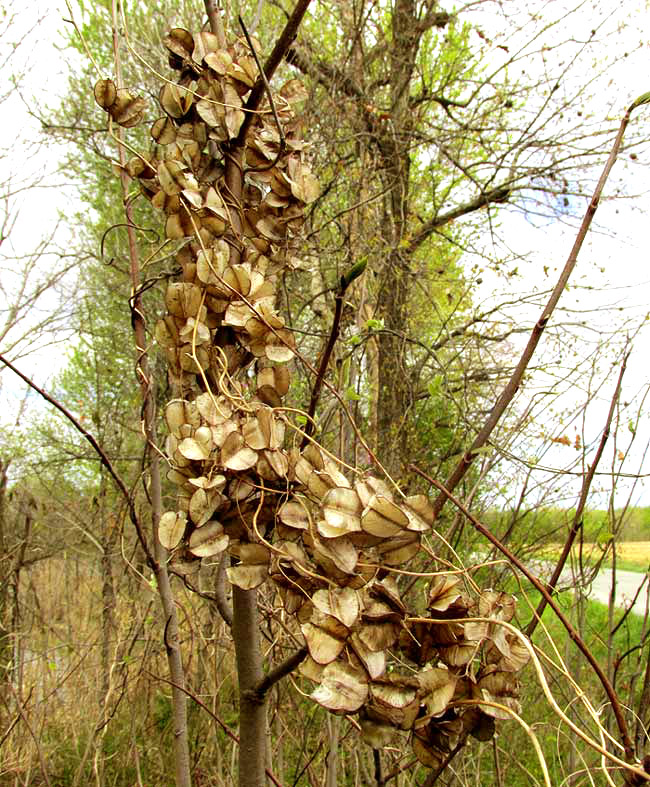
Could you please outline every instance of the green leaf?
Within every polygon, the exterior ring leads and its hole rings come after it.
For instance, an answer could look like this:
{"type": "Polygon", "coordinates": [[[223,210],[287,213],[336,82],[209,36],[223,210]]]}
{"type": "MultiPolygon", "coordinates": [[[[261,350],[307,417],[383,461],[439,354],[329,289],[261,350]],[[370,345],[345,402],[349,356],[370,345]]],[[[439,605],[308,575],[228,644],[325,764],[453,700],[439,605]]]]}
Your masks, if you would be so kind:
{"type": "Polygon", "coordinates": [[[352,401],[358,401],[362,398],[356,391],[353,386],[349,386],[345,392],[345,399],[352,401]]]}
{"type": "Polygon", "coordinates": [[[650,103],[650,92],[645,92],[647,93],[642,94],[632,103],[628,109],[628,113],[629,112],[642,105],[650,103]]]}
{"type": "Polygon", "coordinates": [[[428,393],[432,397],[437,397],[440,395],[441,383],[441,378],[439,377],[428,383],[427,388],[428,393]]]}
{"type": "Polygon", "coordinates": [[[364,271],[367,265],[367,260],[363,260],[353,265],[346,273],[341,276],[340,285],[341,292],[344,292],[354,280],[360,276],[364,271]]]}
{"type": "Polygon", "coordinates": [[[382,330],[384,327],[384,323],[383,319],[369,319],[366,323],[367,330],[372,331],[382,330]]]}

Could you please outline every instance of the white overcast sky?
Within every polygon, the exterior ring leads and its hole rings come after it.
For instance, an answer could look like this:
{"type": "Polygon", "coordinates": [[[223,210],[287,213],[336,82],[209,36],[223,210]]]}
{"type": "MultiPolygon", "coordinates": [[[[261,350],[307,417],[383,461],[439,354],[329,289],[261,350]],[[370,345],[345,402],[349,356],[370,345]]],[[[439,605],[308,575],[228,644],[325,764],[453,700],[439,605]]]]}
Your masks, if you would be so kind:
{"type": "MultiPolygon", "coordinates": [[[[597,233],[591,236],[579,259],[573,284],[589,284],[593,290],[572,289],[563,296],[563,306],[589,308],[590,326],[607,330],[635,316],[639,323],[650,307],[650,269],[648,257],[648,232],[650,221],[650,164],[646,152],[634,162],[625,156],[616,166],[616,175],[624,175],[627,192],[637,195],[634,199],[615,203],[604,200],[597,214],[597,233]],[[616,313],[606,308],[615,302],[624,308],[616,313]]],[[[45,175],[44,185],[56,186],[28,192],[18,199],[19,215],[11,240],[17,254],[29,252],[38,238],[47,233],[60,214],[67,215],[76,208],[62,176],[55,173],[57,161],[51,148],[25,162],[26,155],[38,133],[37,123],[29,114],[21,97],[14,93],[3,107],[4,120],[0,127],[0,146],[8,147],[23,138],[27,146],[0,160],[0,183],[9,173],[22,176],[32,172],[45,175]]],[[[619,116],[634,97],[650,90],[650,48],[644,39],[650,40],[650,11],[643,0],[608,0],[600,5],[606,18],[611,10],[611,18],[602,29],[603,55],[624,49],[631,54],[608,73],[609,84],[603,83],[603,93],[593,100],[602,104],[603,122],[610,114],[608,127],[612,127],[612,107],[619,116]]],[[[510,292],[542,290],[552,287],[552,273],[563,265],[573,241],[573,233],[564,225],[528,221],[520,212],[505,210],[500,213],[501,234],[511,249],[529,261],[519,264],[519,275],[510,278],[494,277],[486,270],[477,298],[487,303],[510,292]]],[[[0,43],[0,53],[27,32],[37,17],[41,20],[17,53],[18,61],[25,63],[24,97],[35,96],[41,104],[54,103],[65,88],[66,65],[56,43],[69,15],[64,2],[33,0],[19,10],[19,20],[10,37],[0,43]]],[[[626,379],[624,398],[630,401],[650,382],[650,335],[645,327],[637,335],[626,379]]],[[[65,350],[61,347],[43,350],[21,360],[24,370],[43,384],[65,363],[65,350]]],[[[600,372],[604,383],[583,425],[588,441],[598,438],[615,378],[615,367],[600,372]]],[[[642,449],[650,438],[650,429],[643,424],[636,438],[637,445],[623,470],[650,474],[650,461],[640,468],[642,449]]],[[[544,455],[542,464],[561,467],[576,459],[572,449],[560,445],[544,455]]],[[[3,371],[1,393],[5,419],[19,391],[3,371]]],[[[587,383],[567,386],[570,390],[557,405],[558,410],[579,405],[587,383]]],[[[539,315],[537,306],[522,307],[521,321],[532,325],[539,315]]],[[[650,127],[650,107],[638,110],[633,123],[650,127]]],[[[650,486],[642,479],[635,497],[650,505],[650,486]]],[[[576,13],[568,24],[576,25],[576,30],[592,23],[589,17],[576,13]]],[[[539,4],[549,13],[572,4],[559,0],[539,4]]],[[[563,425],[546,423],[548,434],[562,435],[563,425]]],[[[65,245],[67,229],[64,224],[57,239],[65,245]]],[[[517,0],[507,0],[502,6],[516,8],[517,0]]],[[[529,441],[529,459],[536,452],[529,441]]],[[[540,377],[537,384],[543,387],[548,381],[540,377]]],[[[588,110],[597,113],[599,107],[591,106],[588,110]]],[[[573,437],[573,426],[565,431],[573,437]]],[[[523,341],[513,344],[515,351],[523,341]]]]}

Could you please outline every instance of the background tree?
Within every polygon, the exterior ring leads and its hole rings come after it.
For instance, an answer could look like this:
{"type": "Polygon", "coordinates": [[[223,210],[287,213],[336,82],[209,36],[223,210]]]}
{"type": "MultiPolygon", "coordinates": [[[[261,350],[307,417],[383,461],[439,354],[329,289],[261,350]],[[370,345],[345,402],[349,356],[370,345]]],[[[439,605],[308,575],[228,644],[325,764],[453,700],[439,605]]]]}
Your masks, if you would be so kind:
{"type": "MultiPolygon", "coordinates": [[[[61,180],[55,179],[51,168],[43,170],[42,163],[47,146],[46,140],[31,133],[31,129],[24,129],[21,134],[4,133],[0,139],[0,261],[2,304],[0,308],[0,348],[11,357],[17,358],[36,352],[67,338],[66,321],[70,313],[70,292],[65,285],[70,283],[74,260],[55,241],[57,226],[45,226],[36,233],[33,229],[29,241],[25,242],[25,230],[34,220],[30,201],[41,199],[50,191],[64,188],[61,180]]],[[[5,4],[0,5],[0,20],[3,43],[0,52],[3,69],[8,75],[6,87],[0,95],[0,104],[8,116],[21,115],[20,94],[25,88],[26,74],[29,67],[29,51],[40,34],[39,19],[5,4]]]]}
{"type": "MultiPolygon", "coordinates": [[[[506,202],[519,209],[554,214],[561,193],[571,194],[578,169],[584,174],[603,150],[599,131],[593,134],[588,122],[575,124],[572,106],[585,104],[591,82],[574,82],[570,71],[589,56],[598,38],[598,28],[570,44],[556,32],[573,24],[573,12],[555,9],[541,23],[533,8],[502,15],[496,6],[482,4],[477,22],[469,9],[450,14],[437,3],[404,1],[383,9],[364,2],[324,4],[322,12],[304,25],[288,59],[312,84],[310,126],[322,142],[317,151],[323,194],[314,211],[315,260],[334,261],[340,267],[365,259],[371,271],[350,310],[356,317],[356,331],[364,337],[370,317],[371,337],[352,353],[368,355],[355,366],[369,378],[374,444],[390,472],[399,473],[432,433],[425,425],[442,423],[441,441],[449,450],[443,427],[457,425],[464,435],[476,420],[479,390],[490,400],[503,381],[508,365],[492,353],[495,338],[507,339],[518,328],[500,311],[484,314],[470,300],[484,269],[501,261],[481,261],[461,272],[458,266],[459,253],[498,228],[498,207],[506,202]]],[[[318,282],[337,278],[328,272],[314,271],[318,282]]],[[[596,8],[589,7],[595,21],[600,18],[596,8]]]]}

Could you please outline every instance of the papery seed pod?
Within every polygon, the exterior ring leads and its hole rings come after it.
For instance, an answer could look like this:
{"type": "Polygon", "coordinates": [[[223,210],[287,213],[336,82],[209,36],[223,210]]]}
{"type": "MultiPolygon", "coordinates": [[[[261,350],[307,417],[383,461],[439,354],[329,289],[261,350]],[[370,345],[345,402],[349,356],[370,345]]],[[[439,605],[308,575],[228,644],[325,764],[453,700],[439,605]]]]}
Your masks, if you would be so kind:
{"type": "Polygon", "coordinates": [[[94,90],[94,96],[97,103],[101,108],[108,111],[116,101],[117,97],[117,90],[113,81],[109,79],[99,80],[95,85],[94,90]]]}
{"type": "Polygon", "coordinates": [[[209,521],[201,527],[194,530],[189,538],[188,547],[191,553],[199,557],[213,557],[225,551],[229,543],[229,535],[225,532],[222,524],[216,521],[209,521]]]}
{"type": "Polygon", "coordinates": [[[158,526],[158,538],[161,544],[165,549],[172,550],[180,543],[187,525],[187,517],[185,512],[172,512],[170,511],[163,514],[160,518],[158,526]]]}
{"type": "MultiPolygon", "coordinates": [[[[309,166],[300,120],[293,110],[308,94],[297,80],[291,80],[275,93],[276,117],[264,106],[251,116],[243,151],[245,183],[237,190],[226,175],[233,163],[229,154],[244,122],[244,101],[257,77],[257,67],[242,39],[224,50],[214,34],[175,28],[165,40],[172,66],[181,72],[177,83],[167,82],[158,95],[163,114],[151,126],[156,156],[133,157],[125,167],[163,219],[175,269],[165,291],[166,314],[156,323],[155,338],[163,349],[175,398],[166,405],[168,480],[174,485],[175,509],[162,515],[158,535],[162,545],[174,551],[173,564],[184,573],[224,553],[241,562],[226,569],[229,582],[245,590],[273,582],[289,615],[295,614],[310,653],[303,671],[316,685],[312,697],[333,712],[359,712],[365,737],[383,746],[391,730],[408,729],[417,756],[428,763],[439,762],[473,726],[469,701],[492,701],[514,710],[518,706],[515,674],[529,657],[525,646],[499,623],[512,619],[515,601],[492,590],[466,597],[471,585],[451,574],[441,574],[430,583],[427,609],[415,619],[400,596],[395,577],[420,550],[421,534],[431,530],[435,515],[424,495],[405,498],[385,482],[369,475],[353,482],[325,449],[313,441],[303,450],[285,450],[285,424],[295,422],[282,408],[290,383],[289,363],[295,352],[294,335],[277,312],[279,280],[300,263],[304,210],[319,194],[318,183],[309,166]]],[[[104,79],[94,87],[97,101],[117,123],[138,123],[144,109],[142,100],[104,79]]],[[[343,290],[359,272],[356,265],[342,277],[343,290]]]]}
{"type": "Polygon", "coordinates": [[[191,56],[194,46],[194,39],[190,32],[182,28],[172,28],[168,35],[163,38],[163,42],[170,53],[178,58],[182,61],[187,61],[191,56]]]}
{"type": "Polygon", "coordinates": [[[189,112],[193,105],[193,96],[191,90],[185,87],[171,83],[165,83],[160,92],[159,97],[161,106],[168,115],[172,118],[178,119],[183,117],[189,112]]]}
{"type": "Polygon", "coordinates": [[[217,36],[211,32],[203,31],[194,35],[194,48],[192,52],[192,58],[196,64],[202,64],[206,56],[210,53],[219,51],[219,41],[217,36]]]}

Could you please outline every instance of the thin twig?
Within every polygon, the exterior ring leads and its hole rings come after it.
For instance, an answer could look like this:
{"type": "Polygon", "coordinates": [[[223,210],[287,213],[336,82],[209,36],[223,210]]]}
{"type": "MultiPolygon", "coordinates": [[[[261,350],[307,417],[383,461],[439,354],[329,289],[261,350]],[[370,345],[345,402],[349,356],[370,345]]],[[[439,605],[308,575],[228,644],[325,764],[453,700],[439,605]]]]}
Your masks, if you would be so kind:
{"type": "MultiPolygon", "coordinates": [[[[624,357],[619,374],[616,386],[611,402],[602,436],[594,459],[584,479],[579,500],[570,531],[547,587],[549,594],[553,595],[577,535],[582,525],[582,516],[594,476],[609,436],[612,421],[621,390],[622,382],[630,352],[628,351],[624,357]]],[[[532,637],[547,604],[545,597],[541,598],[533,617],[524,632],[528,637],[532,637]]]]}
{"type": "Polygon", "coordinates": [[[497,741],[497,737],[492,737],[493,751],[493,756],[495,769],[496,783],[496,787],[503,787],[503,784],[499,759],[499,753],[497,741]]]}
{"type": "Polygon", "coordinates": [[[446,481],[445,490],[435,500],[433,506],[436,517],[440,513],[447,499],[446,492],[452,492],[468,471],[479,451],[485,444],[521,385],[522,379],[555,308],[568,282],[598,206],[605,185],[617,157],[633,106],[626,111],[621,123],[610,154],[586,211],[577,236],[564,267],[547,303],[539,319],[532,330],[529,340],[511,377],[498,399],[483,426],[446,481]]]}
{"type": "MultiPolygon", "coordinates": [[[[614,662],[614,666],[612,674],[612,683],[615,687],[616,684],[618,672],[624,661],[633,653],[644,648],[650,636],[650,632],[647,632],[641,641],[633,646],[628,648],[625,652],[617,656],[614,662]]],[[[613,636],[613,633],[610,633],[610,640],[613,636]]],[[[644,577],[644,583],[648,576],[644,577]]]]}
{"type": "Polygon", "coordinates": [[[255,113],[258,108],[263,94],[269,81],[288,50],[296,35],[299,27],[306,12],[311,0],[298,0],[296,5],[262,70],[252,89],[244,108],[245,117],[234,145],[237,149],[242,146],[255,113]]]}
{"type": "Polygon", "coordinates": [[[418,764],[418,759],[409,759],[405,764],[397,766],[391,771],[383,778],[382,787],[398,777],[402,773],[406,771],[411,769],[413,766],[418,764]]]}
{"type": "Polygon", "coordinates": [[[440,775],[447,769],[451,762],[464,746],[470,733],[465,733],[436,769],[429,775],[421,787],[433,787],[436,783],[440,775]]]}
{"type": "Polygon", "coordinates": [[[314,415],[324,380],[325,375],[333,349],[339,335],[344,295],[348,288],[364,271],[366,267],[366,261],[360,261],[351,267],[340,277],[338,289],[335,298],[335,312],[328,341],[322,355],[311,396],[307,417],[307,421],[301,445],[301,450],[305,447],[315,428],[314,415]]]}
{"type": "MultiPolygon", "coordinates": [[[[144,672],[154,679],[162,681],[184,692],[191,700],[208,713],[230,739],[238,745],[241,742],[239,736],[235,733],[204,703],[191,691],[187,687],[177,685],[171,680],[155,674],[145,669],[144,672]]],[[[268,768],[264,770],[266,774],[276,787],[284,787],[276,778],[268,768]]]]}
{"type": "Polygon", "coordinates": [[[0,362],[2,362],[43,398],[63,414],[73,425],[78,432],[87,440],[98,455],[101,463],[107,470],[127,503],[131,520],[134,525],[148,563],[151,568],[155,567],[155,561],[150,551],[134,505],[132,495],[128,490],[125,483],[114,468],[110,460],[93,435],[85,429],[77,419],[57,400],[50,395],[24,374],[0,353],[0,362]]]}
{"type": "Polygon", "coordinates": [[[286,147],[286,140],[283,129],[278,116],[272,92],[267,77],[259,60],[258,56],[242,17],[239,15],[238,19],[258,69],[260,76],[262,77],[280,139],[278,151],[274,160],[267,165],[257,168],[247,168],[247,172],[261,172],[272,169],[278,162],[285,151],[286,147]]]}
{"type": "Polygon", "coordinates": [[[618,623],[613,628],[610,633],[610,637],[613,637],[632,611],[641,592],[648,580],[649,576],[647,570],[643,579],[629,605],[625,610],[618,623]]]}
{"type": "Polygon", "coordinates": [[[7,686],[13,695],[21,718],[28,730],[33,740],[37,750],[40,768],[42,775],[47,787],[52,787],[39,738],[35,734],[24,711],[24,709],[19,697],[12,684],[11,681],[7,681],[7,686]]]}
{"type": "Polygon", "coordinates": [[[344,291],[340,289],[335,296],[335,310],[330,333],[326,346],[322,354],[313,388],[307,413],[307,423],[305,424],[304,433],[300,448],[304,449],[315,429],[315,423],[313,419],[320,396],[323,382],[329,363],[332,352],[340,332],[340,325],[342,312],[344,291]]]}
{"type": "Polygon", "coordinates": [[[305,764],[301,770],[296,776],[291,786],[292,787],[296,787],[299,783],[300,780],[303,775],[308,769],[311,764],[315,759],[323,747],[323,742],[321,741],[305,764]]]}

